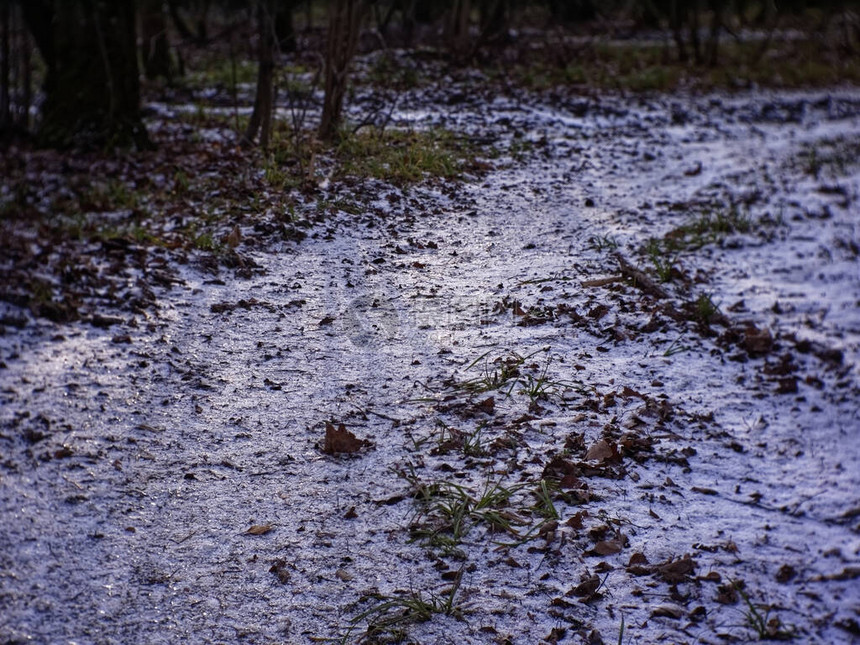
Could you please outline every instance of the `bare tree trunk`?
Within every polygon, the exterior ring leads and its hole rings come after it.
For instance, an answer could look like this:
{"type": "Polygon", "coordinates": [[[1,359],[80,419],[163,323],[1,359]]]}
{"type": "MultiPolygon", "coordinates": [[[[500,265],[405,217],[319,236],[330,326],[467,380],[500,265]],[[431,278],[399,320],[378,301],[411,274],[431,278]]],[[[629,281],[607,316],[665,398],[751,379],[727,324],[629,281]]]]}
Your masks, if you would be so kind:
{"type": "Polygon", "coordinates": [[[7,128],[10,123],[10,6],[11,0],[0,0],[0,57],[3,57],[0,61],[0,130],[7,128]]]}
{"type": "Polygon", "coordinates": [[[689,27],[691,44],[693,51],[694,59],[697,65],[702,65],[703,58],[699,32],[700,24],[700,20],[701,0],[693,0],[691,8],[689,10],[689,27]]]}
{"type": "Polygon", "coordinates": [[[30,128],[30,109],[32,102],[32,42],[28,35],[22,30],[19,30],[19,36],[21,44],[20,49],[21,54],[20,67],[20,99],[18,109],[18,115],[16,119],[16,125],[23,130],[27,132],[30,128]]]}
{"type": "Polygon", "coordinates": [[[260,144],[263,149],[267,149],[270,142],[274,104],[274,51],[275,43],[274,22],[275,0],[259,0],[257,7],[258,15],[258,75],[254,107],[248,126],[242,140],[244,145],[251,145],[259,133],[260,144]]]}
{"type": "Polygon", "coordinates": [[[142,0],[140,8],[140,21],[142,45],[141,52],[145,76],[149,79],[164,78],[171,83],[175,67],[171,56],[163,8],[163,3],[159,0],[142,0]]]}
{"type": "Polygon", "coordinates": [[[716,66],[718,61],[719,38],[721,30],[723,26],[723,17],[725,9],[725,0],[712,0],[710,4],[712,8],[712,19],[710,29],[709,39],[707,47],[707,61],[710,66],[716,66]]]}
{"type": "Polygon", "coordinates": [[[761,17],[767,30],[766,36],[754,53],[750,63],[757,66],[769,48],[774,34],[778,25],[778,16],[776,6],[774,0],[765,0],[763,10],[761,17]]]}
{"type": "Polygon", "coordinates": [[[331,0],[329,7],[329,28],[327,36],[325,67],[325,94],[322,114],[318,135],[324,142],[336,139],[342,116],[343,103],[347,86],[349,65],[357,47],[363,16],[367,7],[365,0],[331,0]]]}
{"type": "Polygon", "coordinates": [[[77,146],[151,146],[141,118],[135,25],[135,0],[115,0],[97,3],[84,0],[28,0],[21,3],[24,20],[34,38],[47,68],[44,83],[45,99],[41,107],[41,122],[39,136],[43,144],[60,147],[77,146]]]}
{"type": "Polygon", "coordinates": [[[688,59],[688,55],[683,35],[684,17],[686,13],[686,9],[681,9],[680,3],[687,0],[671,0],[669,8],[669,23],[678,52],[678,60],[682,63],[686,63],[688,59]]]}
{"type": "Polygon", "coordinates": [[[480,21],[481,29],[478,41],[477,46],[497,41],[504,39],[507,35],[509,24],[509,14],[508,0],[483,0],[480,6],[480,21]]]}
{"type": "Polygon", "coordinates": [[[447,33],[447,37],[449,49],[456,59],[461,59],[469,54],[469,35],[471,4],[470,0],[454,0],[449,19],[447,33]]]}
{"type": "Polygon", "coordinates": [[[197,22],[197,38],[199,43],[209,43],[207,24],[207,21],[210,4],[210,0],[202,0],[202,5],[197,22]]]}
{"type": "Polygon", "coordinates": [[[297,43],[293,14],[294,6],[297,0],[280,0],[277,4],[275,9],[274,28],[280,52],[292,52],[296,51],[297,43]]]}

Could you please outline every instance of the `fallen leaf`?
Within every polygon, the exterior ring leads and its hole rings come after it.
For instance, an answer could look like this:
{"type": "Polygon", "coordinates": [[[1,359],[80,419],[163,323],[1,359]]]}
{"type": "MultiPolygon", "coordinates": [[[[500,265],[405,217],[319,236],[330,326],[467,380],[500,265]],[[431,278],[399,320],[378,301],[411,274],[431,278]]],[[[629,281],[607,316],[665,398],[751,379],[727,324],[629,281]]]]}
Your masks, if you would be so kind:
{"type": "Polygon", "coordinates": [[[690,574],[692,574],[696,566],[695,562],[689,554],[685,554],[683,557],[675,560],[670,560],[656,568],[658,573],[667,583],[674,584],[684,582],[690,574]]]}
{"type": "Polygon", "coordinates": [[[579,511],[567,520],[566,524],[570,527],[577,530],[582,529],[584,525],[583,522],[583,518],[588,516],[587,511],[579,511]]]}
{"type": "Polygon", "coordinates": [[[366,440],[360,440],[351,432],[347,430],[344,424],[340,424],[336,429],[332,423],[326,422],[325,438],[323,450],[326,454],[347,453],[354,453],[371,444],[366,440]]]}
{"type": "Polygon", "coordinates": [[[718,587],[718,593],[715,599],[715,601],[721,604],[734,604],[738,602],[738,593],[736,587],[731,584],[723,584],[718,587]]]}
{"type": "Polygon", "coordinates": [[[722,577],[717,571],[711,571],[705,575],[698,578],[700,580],[718,583],[722,582],[722,577]]]}
{"type": "Polygon", "coordinates": [[[790,564],[785,564],[781,566],[776,575],[777,582],[784,584],[790,581],[797,576],[797,571],[790,564]]]}
{"type": "Polygon", "coordinates": [[[753,325],[749,325],[743,332],[743,345],[748,354],[752,356],[767,354],[773,349],[774,341],[772,334],[768,329],[759,329],[753,325]]]}
{"type": "Polygon", "coordinates": [[[572,595],[578,597],[586,597],[594,595],[601,583],[600,577],[595,575],[587,578],[580,584],[569,591],[567,595],[572,595]]]}
{"type": "Polygon", "coordinates": [[[273,564],[268,571],[275,574],[281,584],[286,584],[290,579],[290,574],[287,568],[287,563],[285,559],[280,558],[273,561],[273,564]]]}
{"type": "Polygon", "coordinates": [[[694,486],[690,489],[694,492],[705,495],[714,496],[718,495],[718,491],[714,489],[696,486],[694,486]]]}
{"type": "Polygon", "coordinates": [[[596,543],[592,551],[593,554],[604,556],[612,555],[619,553],[622,549],[625,541],[623,536],[619,536],[610,540],[603,540],[596,543]]]}
{"type": "Polygon", "coordinates": [[[647,565],[648,561],[647,557],[641,552],[636,552],[631,556],[627,566],[638,565],[647,565]]]}
{"type": "Polygon", "coordinates": [[[684,609],[676,605],[671,605],[665,604],[657,607],[652,610],[651,615],[653,617],[667,617],[676,619],[680,619],[684,614],[684,609]]]}
{"type": "Polygon", "coordinates": [[[230,233],[224,238],[224,242],[226,243],[229,248],[234,249],[241,243],[242,239],[241,231],[238,225],[235,225],[230,233]]]}
{"type": "Polygon", "coordinates": [[[263,535],[269,532],[274,528],[272,524],[261,524],[259,525],[252,525],[246,532],[246,534],[258,536],[263,535]]]}
{"type": "Polygon", "coordinates": [[[481,411],[487,414],[493,414],[495,402],[494,397],[491,396],[476,404],[476,408],[481,411]]]}
{"type": "Polygon", "coordinates": [[[596,461],[600,462],[606,460],[612,459],[616,460],[620,458],[617,448],[614,444],[611,444],[605,440],[601,439],[590,447],[586,454],[586,460],[596,461]]]}

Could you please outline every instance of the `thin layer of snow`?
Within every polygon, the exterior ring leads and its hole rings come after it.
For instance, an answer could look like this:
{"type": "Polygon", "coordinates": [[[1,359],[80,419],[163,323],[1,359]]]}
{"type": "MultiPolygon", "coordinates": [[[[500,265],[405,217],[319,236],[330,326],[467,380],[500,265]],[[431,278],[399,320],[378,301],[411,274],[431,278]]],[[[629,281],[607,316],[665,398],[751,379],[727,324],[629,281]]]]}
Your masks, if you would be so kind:
{"type": "Polygon", "coordinates": [[[718,583],[702,580],[670,585],[625,571],[631,553],[642,552],[652,564],[692,553],[700,576],[717,571],[724,582],[741,579],[754,605],[767,605],[807,643],[851,643],[852,637],[835,623],[858,617],[860,548],[856,512],[860,505],[860,403],[857,362],[860,351],[860,273],[857,256],[837,249],[836,238],[858,242],[860,169],[832,178],[851,196],[846,207],[816,191],[821,184],[793,165],[804,143],[860,132],[857,110],[841,112],[833,105],[860,105],[860,93],[845,91],[832,95],[800,93],[625,103],[619,99],[533,106],[514,101],[394,114],[396,119],[493,135],[506,144],[517,131],[539,148],[527,166],[502,169],[448,197],[436,188],[412,188],[373,227],[343,221],[333,235],[254,257],[268,272],[251,280],[215,285],[188,268],[184,285],[162,294],[163,316],[123,327],[132,344],[110,342],[117,332],[39,322],[0,337],[0,447],[0,637],[11,641],[68,643],[303,642],[344,633],[352,618],[373,604],[362,595],[415,591],[444,593],[440,561],[455,572],[461,566],[408,539],[416,514],[407,487],[395,472],[411,465],[423,481],[451,479],[447,457],[430,454],[441,421],[470,432],[483,423],[487,441],[515,432],[520,446],[503,458],[473,461],[455,480],[479,491],[487,481],[534,481],[572,432],[595,444],[608,424],[652,438],[661,458],[627,463],[628,477],[588,479],[594,500],[578,507],[557,502],[563,521],[584,508],[590,512],[583,531],[562,525],[550,545],[542,539],[505,549],[478,526],[464,539],[465,567],[457,598],[463,619],[441,616],[408,629],[418,643],[538,642],[557,627],[568,627],[574,643],[593,628],[613,643],[624,620],[624,643],[713,642],[754,637],[745,622],[746,604],[715,604],[718,583]],[[581,282],[617,273],[617,264],[594,240],[613,240],[625,254],[648,267],[638,248],[693,218],[695,204],[739,202],[753,191],[760,196],[747,207],[755,222],[768,213],[785,221],[681,257],[683,265],[708,277],[698,288],[724,309],[743,299],[748,320],[782,338],[790,332],[844,351],[844,366],[830,367],[811,355],[798,355],[798,392],[780,395],[760,368],[792,348],[736,363],[727,349],[679,323],[640,333],[654,310],[632,286],[582,287],[581,282]],[[555,384],[582,383],[583,391],[560,386],[569,406],[550,401],[533,421],[515,422],[528,411],[528,396],[496,394],[495,415],[460,418],[439,404],[465,395],[443,381],[475,378],[484,353],[534,355],[555,384]],[[586,327],[561,316],[543,325],[518,326],[518,317],[495,307],[506,298],[528,306],[565,304],[585,316],[600,304],[609,312],[586,327]],[[322,455],[323,423],[340,420],[374,448],[351,459],[322,455]],[[587,528],[617,525],[630,541],[620,554],[593,557],[587,528]],[[603,597],[585,605],[567,593],[595,570],[601,572],[603,597]],[[620,396],[625,387],[674,407],[674,419],[660,425],[640,399],[620,396]],[[616,392],[617,404],[582,408],[577,404],[616,392]],[[657,605],[678,604],[681,618],[652,615],[657,605]],[[218,314],[212,305],[253,300],[256,304],[218,314]],[[250,525],[274,524],[266,536],[245,535],[250,525]],[[783,565],[794,567],[795,579],[775,581],[783,565]],[[282,583],[270,570],[278,560],[290,579],[282,583]],[[826,221],[809,216],[826,203],[832,215],[826,221]],[[771,111],[799,116],[769,123],[771,111]]]}

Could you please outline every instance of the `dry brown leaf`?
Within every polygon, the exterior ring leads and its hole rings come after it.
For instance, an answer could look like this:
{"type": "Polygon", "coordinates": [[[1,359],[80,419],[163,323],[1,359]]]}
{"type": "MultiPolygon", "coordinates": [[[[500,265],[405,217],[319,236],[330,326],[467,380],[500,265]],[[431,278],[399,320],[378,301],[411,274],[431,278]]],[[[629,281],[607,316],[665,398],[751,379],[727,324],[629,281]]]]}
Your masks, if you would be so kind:
{"type": "Polygon", "coordinates": [[[638,565],[647,565],[648,561],[647,557],[641,552],[636,552],[631,556],[627,566],[638,565]]]}
{"type": "Polygon", "coordinates": [[[611,540],[603,540],[596,543],[592,552],[602,556],[612,555],[620,552],[623,547],[623,537],[617,537],[611,540]]]}
{"type": "Polygon", "coordinates": [[[769,353],[773,348],[774,344],[774,340],[771,332],[767,329],[759,329],[753,325],[749,325],[743,332],[743,346],[750,355],[761,355],[769,353]]]}
{"type": "Polygon", "coordinates": [[[242,240],[242,236],[241,231],[238,225],[235,225],[230,233],[223,240],[229,248],[234,249],[240,244],[242,240]]]}
{"type": "Polygon", "coordinates": [[[347,430],[344,424],[340,424],[336,429],[332,423],[326,422],[325,438],[324,443],[323,450],[326,454],[347,453],[353,453],[370,444],[367,440],[360,440],[351,432],[347,430]]]}
{"type": "Polygon", "coordinates": [[[587,511],[583,510],[574,514],[574,515],[567,520],[566,524],[570,527],[577,530],[584,528],[583,518],[587,517],[588,515],[587,511]]]}
{"type": "Polygon", "coordinates": [[[615,445],[610,443],[603,439],[602,439],[590,447],[586,454],[586,460],[592,460],[601,462],[610,459],[617,459],[619,454],[615,445]]]}
{"type": "Polygon", "coordinates": [[[288,570],[288,564],[285,559],[280,559],[280,558],[273,561],[273,563],[268,572],[275,574],[281,584],[286,584],[290,579],[290,574],[288,570]]]}
{"type": "Polygon", "coordinates": [[[494,410],[495,402],[494,397],[490,396],[476,404],[476,408],[481,411],[487,414],[493,414],[494,410]]]}
{"type": "Polygon", "coordinates": [[[258,536],[263,535],[271,531],[275,527],[271,524],[261,524],[259,525],[252,525],[246,532],[246,534],[258,536]]]}
{"type": "Polygon", "coordinates": [[[657,607],[652,610],[651,616],[656,617],[666,617],[676,619],[680,619],[684,614],[684,609],[676,605],[665,604],[657,607]]]}
{"type": "Polygon", "coordinates": [[[676,560],[671,560],[657,567],[657,571],[664,581],[673,584],[684,582],[690,574],[692,574],[696,566],[695,562],[689,554],[685,554],[683,557],[676,560]]]}
{"type": "Polygon", "coordinates": [[[567,595],[572,595],[578,597],[586,597],[594,595],[594,594],[600,586],[601,581],[600,577],[595,575],[587,578],[580,584],[569,591],[567,595]]]}

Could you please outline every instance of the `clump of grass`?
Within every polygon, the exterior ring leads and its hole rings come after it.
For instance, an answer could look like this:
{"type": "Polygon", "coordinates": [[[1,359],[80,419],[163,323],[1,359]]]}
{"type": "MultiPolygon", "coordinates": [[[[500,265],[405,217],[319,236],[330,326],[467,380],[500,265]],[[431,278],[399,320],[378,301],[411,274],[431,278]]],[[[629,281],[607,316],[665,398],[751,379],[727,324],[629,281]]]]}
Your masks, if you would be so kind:
{"type": "Polygon", "coordinates": [[[484,424],[480,424],[473,432],[469,433],[453,428],[442,421],[438,420],[439,433],[436,439],[436,446],[433,450],[433,454],[446,454],[452,450],[456,450],[469,457],[482,457],[487,455],[489,451],[483,439],[484,424]]]}
{"type": "Polygon", "coordinates": [[[680,272],[677,266],[678,252],[671,244],[666,244],[655,238],[650,238],[646,245],[645,250],[661,282],[669,282],[675,278],[680,272]]]}
{"type": "Polygon", "coordinates": [[[466,166],[474,162],[475,152],[470,144],[456,137],[452,132],[438,128],[425,131],[411,131],[391,129],[364,128],[356,132],[343,137],[335,152],[339,166],[337,175],[378,178],[402,184],[416,183],[429,177],[448,179],[460,178],[466,166]]]}
{"type": "MultiPolygon", "coordinates": [[[[671,91],[681,88],[713,89],[747,87],[754,85],[776,87],[821,87],[841,83],[857,83],[860,79],[860,65],[856,56],[841,56],[835,48],[822,48],[819,36],[812,35],[806,38],[770,42],[770,48],[763,60],[762,44],[759,40],[737,41],[725,39],[720,44],[719,63],[715,66],[692,65],[679,61],[674,46],[635,43],[601,42],[597,40],[578,50],[575,60],[564,60],[557,57],[535,57],[529,62],[504,71],[490,70],[524,86],[539,90],[568,85],[588,86],[597,89],[623,90],[637,92],[671,91]]],[[[547,48],[557,52],[564,48],[547,42],[547,48]]]]}
{"type": "Polygon", "coordinates": [[[606,250],[613,251],[618,248],[618,242],[613,238],[609,236],[592,236],[587,240],[592,249],[601,252],[606,250]]]}
{"type": "Polygon", "coordinates": [[[518,382],[521,375],[520,367],[528,360],[539,353],[549,351],[549,347],[545,347],[523,356],[515,352],[510,352],[490,359],[493,350],[488,351],[477,358],[465,370],[469,371],[480,365],[481,372],[480,376],[464,381],[460,386],[468,391],[478,393],[501,390],[506,387],[508,396],[518,382]]]}
{"type": "Polygon", "coordinates": [[[679,267],[679,259],[682,252],[694,251],[709,244],[718,243],[732,233],[750,233],[753,229],[753,221],[749,214],[740,210],[735,204],[727,208],[702,213],[688,223],[674,229],[661,238],[649,238],[644,247],[644,253],[650,260],[661,282],[669,282],[683,275],[679,267]]]}
{"type": "Polygon", "coordinates": [[[417,484],[415,496],[419,506],[414,520],[411,524],[414,538],[424,540],[429,547],[441,549],[445,555],[462,558],[463,554],[459,547],[466,535],[477,526],[483,526],[490,534],[502,532],[512,536],[518,541],[527,540],[535,529],[524,530],[531,522],[511,508],[510,499],[523,488],[525,484],[506,486],[499,482],[487,482],[481,491],[471,491],[466,486],[446,481],[440,481],[427,484],[417,484]]]}
{"type": "Polygon", "coordinates": [[[551,521],[560,519],[560,515],[553,501],[553,494],[557,489],[558,486],[542,478],[533,494],[536,499],[536,504],[531,508],[548,521],[551,521]]]}
{"type": "Polygon", "coordinates": [[[420,73],[414,66],[403,63],[393,56],[387,55],[381,55],[374,62],[369,71],[368,80],[375,85],[390,89],[406,90],[416,88],[423,80],[420,73]]]}
{"type": "Polygon", "coordinates": [[[183,83],[190,87],[209,88],[213,86],[224,88],[232,87],[234,83],[239,84],[251,85],[256,81],[258,72],[256,60],[232,60],[228,58],[214,56],[206,60],[200,58],[200,69],[194,71],[185,78],[183,83]]]}
{"type": "Polygon", "coordinates": [[[711,295],[702,293],[694,302],[694,317],[705,325],[709,325],[721,312],[718,306],[714,303],[711,295]]]}
{"type": "Polygon", "coordinates": [[[683,344],[683,335],[680,335],[674,340],[664,352],[663,357],[670,357],[674,355],[686,352],[690,350],[690,346],[683,344]]]}
{"type": "Polygon", "coordinates": [[[436,615],[442,615],[462,618],[462,609],[455,599],[461,584],[463,570],[461,569],[451,586],[437,594],[431,591],[422,593],[419,589],[406,594],[389,596],[378,594],[369,597],[378,600],[376,604],[350,620],[351,625],[339,642],[343,645],[351,641],[356,643],[369,642],[401,642],[407,638],[407,626],[429,621],[436,615]],[[352,638],[353,632],[361,623],[367,623],[364,633],[352,638]]]}
{"type": "MultiPolygon", "coordinates": [[[[497,390],[508,385],[520,375],[519,368],[528,357],[522,357],[514,353],[507,356],[498,358],[492,362],[484,361],[481,375],[463,382],[462,387],[468,391],[479,393],[497,390]]],[[[488,351],[467,367],[466,371],[473,369],[477,364],[490,355],[492,351],[488,351]]]]}
{"type": "Polygon", "coordinates": [[[798,158],[805,173],[810,175],[817,179],[824,173],[834,176],[841,176],[846,175],[850,168],[860,163],[860,137],[838,137],[830,139],[823,139],[807,146],[799,153],[798,158]]]}
{"type": "Polygon", "coordinates": [[[728,208],[702,213],[691,222],[675,229],[665,236],[665,245],[672,250],[694,250],[711,243],[716,243],[732,233],[750,233],[753,227],[753,222],[748,213],[743,212],[734,204],[728,208]]]}
{"type": "Polygon", "coordinates": [[[124,181],[112,179],[106,182],[94,184],[87,190],[80,194],[78,199],[79,207],[84,211],[106,212],[120,210],[135,210],[139,208],[142,198],[139,192],[130,188],[124,181]]]}
{"type": "Polygon", "coordinates": [[[745,591],[743,581],[733,581],[732,585],[744,601],[746,608],[744,612],[745,626],[753,630],[756,634],[759,640],[765,640],[788,641],[793,640],[798,636],[794,628],[785,626],[777,616],[771,616],[772,607],[763,605],[755,605],[745,591]]]}
{"type": "Polygon", "coordinates": [[[584,389],[582,384],[570,381],[555,380],[549,376],[549,368],[552,362],[552,357],[548,357],[543,363],[526,364],[530,359],[540,353],[548,353],[551,347],[545,347],[523,356],[515,352],[509,352],[492,357],[493,349],[480,356],[466,368],[467,373],[480,365],[481,375],[464,381],[459,385],[468,392],[481,393],[492,391],[498,391],[509,398],[518,386],[517,392],[528,397],[533,404],[540,400],[548,400],[554,397],[561,399],[563,392],[573,390],[580,392],[584,389]]]}

